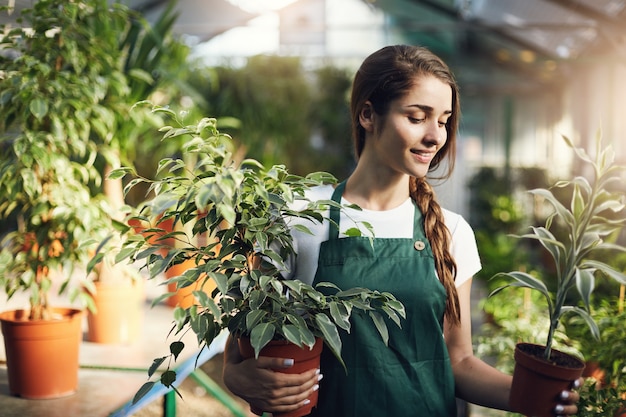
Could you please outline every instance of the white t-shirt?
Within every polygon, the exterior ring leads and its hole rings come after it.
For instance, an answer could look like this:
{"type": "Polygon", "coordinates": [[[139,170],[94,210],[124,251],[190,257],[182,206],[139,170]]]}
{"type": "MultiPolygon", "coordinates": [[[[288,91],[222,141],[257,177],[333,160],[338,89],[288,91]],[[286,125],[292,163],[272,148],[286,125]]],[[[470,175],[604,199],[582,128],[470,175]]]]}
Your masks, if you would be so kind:
{"type": "MultiPolygon", "coordinates": [[[[364,236],[371,236],[370,232],[363,226],[362,222],[368,222],[372,227],[376,238],[413,238],[414,203],[409,197],[403,204],[390,210],[378,211],[362,209],[358,210],[349,208],[341,209],[339,238],[346,236],[344,232],[349,229],[355,227],[359,228],[364,236]]],[[[310,230],[311,234],[292,229],[292,234],[294,239],[295,261],[288,262],[289,273],[287,278],[295,278],[308,284],[312,284],[317,268],[321,242],[328,240],[329,222],[325,221],[321,223],[298,218],[289,218],[288,225],[302,224],[310,230]]],[[[457,264],[456,286],[459,287],[481,269],[481,264],[473,230],[463,217],[450,211],[443,209],[445,223],[452,235],[450,251],[457,264]]],[[[330,184],[312,188],[305,196],[311,201],[330,200],[334,189],[330,184]]],[[[306,202],[295,203],[294,209],[304,208],[306,202]]],[[[350,205],[351,203],[342,198],[341,204],[350,205]]],[[[329,212],[323,214],[326,219],[329,212]]]]}

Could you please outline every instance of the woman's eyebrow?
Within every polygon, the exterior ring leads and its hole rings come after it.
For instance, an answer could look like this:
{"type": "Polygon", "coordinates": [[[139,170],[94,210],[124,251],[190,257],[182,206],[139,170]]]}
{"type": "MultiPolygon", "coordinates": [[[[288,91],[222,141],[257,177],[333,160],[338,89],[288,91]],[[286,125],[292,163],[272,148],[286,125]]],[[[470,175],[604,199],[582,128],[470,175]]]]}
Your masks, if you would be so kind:
{"type": "MultiPolygon", "coordinates": [[[[428,114],[433,114],[434,112],[434,108],[428,105],[418,104],[411,104],[406,107],[412,108],[410,107],[414,107],[417,108],[428,114]]],[[[447,110],[442,113],[446,115],[452,114],[452,110],[447,110]]]]}

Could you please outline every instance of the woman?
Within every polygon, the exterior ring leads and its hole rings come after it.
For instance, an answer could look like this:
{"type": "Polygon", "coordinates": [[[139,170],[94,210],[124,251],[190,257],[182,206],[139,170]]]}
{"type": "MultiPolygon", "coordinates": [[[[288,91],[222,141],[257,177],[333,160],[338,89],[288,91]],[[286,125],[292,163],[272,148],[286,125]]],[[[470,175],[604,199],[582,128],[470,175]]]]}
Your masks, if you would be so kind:
{"type": "MultiPolygon", "coordinates": [[[[476,358],[471,344],[470,295],[472,277],[481,267],[472,229],[462,217],[440,207],[425,177],[445,162],[448,177],[453,166],[460,111],[458,89],[450,71],[440,59],[424,48],[408,46],[390,46],[377,51],[365,60],[355,76],[351,100],[351,111],[357,166],[348,179],[335,188],[329,186],[312,189],[310,199],[334,200],[357,205],[363,210],[331,211],[330,215],[338,224],[307,225],[313,234],[293,233],[297,255],[292,271],[293,277],[307,282],[332,281],[342,288],[361,286],[391,292],[404,303],[408,314],[400,329],[390,328],[389,348],[385,347],[370,324],[355,319],[350,336],[343,338],[343,354],[348,370],[347,375],[331,354],[323,355],[321,369],[294,375],[275,373],[272,369],[291,366],[290,358],[276,359],[261,357],[257,360],[241,360],[235,343],[228,343],[225,354],[224,381],[230,390],[258,409],[274,412],[290,411],[306,403],[311,390],[320,389],[319,403],[313,414],[320,416],[409,416],[449,417],[456,415],[455,396],[488,407],[507,410],[511,378],[476,358]],[[345,236],[342,231],[368,221],[373,227],[375,238],[345,236]]],[[[565,391],[554,415],[571,415],[576,413],[577,392],[565,391]]]]}

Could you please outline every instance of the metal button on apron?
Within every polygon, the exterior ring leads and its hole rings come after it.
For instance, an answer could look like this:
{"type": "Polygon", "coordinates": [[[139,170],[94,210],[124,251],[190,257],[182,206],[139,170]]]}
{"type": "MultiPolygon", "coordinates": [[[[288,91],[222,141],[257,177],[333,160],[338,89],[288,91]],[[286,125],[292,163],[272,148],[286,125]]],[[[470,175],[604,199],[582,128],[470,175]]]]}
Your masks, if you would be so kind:
{"type": "Polygon", "coordinates": [[[425,243],[423,241],[419,240],[417,240],[416,242],[415,240],[414,246],[415,250],[421,251],[422,250],[425,248],[425,243]]]}

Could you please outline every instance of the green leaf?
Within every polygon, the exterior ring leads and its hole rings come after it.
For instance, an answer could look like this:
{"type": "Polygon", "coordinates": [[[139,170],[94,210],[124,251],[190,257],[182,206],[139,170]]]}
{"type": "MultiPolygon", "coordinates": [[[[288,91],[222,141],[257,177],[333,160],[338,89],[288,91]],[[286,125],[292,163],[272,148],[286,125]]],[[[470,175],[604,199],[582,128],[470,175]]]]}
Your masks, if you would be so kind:
{"type": "Polygon", "coordinates": [[[248,329],[252,329],[259,324],[263,317],[267,316],[267,312],[263,310],[252,310],[246,314],[246,328],[248,329]]]}
{"type": "Polygon", "coordinates": [[[362,232],[358,228],[354,227],[347,229],[344,233],[346,236],[351,237],[358,237],[362,236],[362,232]]]}
{"type": "Polygon", "coordinates": [[[180,341],[175,341],[170,344],[170,351],[174,356],[175,361],[184,348],[184,343],[180,341]]]}
{"type": "Polygon", "coordinates": [[[401,328],[401,322],[399,317],[395,310],[392,309],[387,306],[388,305],[384,305],[383,304],[382,309],[388,316],[397,326],[401,328]]]}
{"type": "Polygon", "coordinates": [[[167,358],[168,357],[161,357],[153,360],[153,362],[148,371],[148,376],[152,376],[161,365],[167,358]]]}
{"type": "Polygon", "coordinates": [[[608,265],[602,262],[590,260],[585,260],[587,261],[582,262],[580,266],[582,268],[592,268],[596,269],[600,271],[621,284],[626,286],[626,275],[623,273],[614,269],[608,265]]]}
{"type": "Polygon", "coordinates": [[[128,174],[134,174],[134,169],[125,167],[115,169],[111,171],[108,175],[108,179],[114,180],[122,178],[128,174]]]}
{"type": "Polygon", "coordinates": [[[336,324],[349,333],[350,331],[349,311],[343,303],[339,303],[335,301],[331,301],[329,305],[331,316],[336,324]]]}
{"type": "Polygon", "coordinates": [[[176,380],[176,372],[172,370],[167,370],[161,375],[160,382],[165,386],[169,388],[176,380]]]}
{"type": "Polygon", "coordinates": [[[551,192],[545,189],[535,189],[528,192],[537,196],[542,197],[548,201],[555,209],[559,216],[561,216],[564,221],[569,224],[572,224],[573,220],[573,217],[569,210],[562,205],[551,192]]]}
{"type": "Polygon", "coordinates": [[[29,109],[32,114],[39,120],[43,119],[47,115],[48,111],[48,102],[43,99],[38,97],[32,100],[29,105],[29,109]]]}
{"type": "Polygon", "coordinates": [[[492,291],[489,297],[491,297],[507,287],[516,287],[529,288],[540,292],[546,300],[550,314],[553,312],[553,303],[548,289],[543,282],[527,273],[519,271],[512,272],[495,274],[494,278],[499,277],[505,277],[514,280],[514,282],[500,287],[492,291]]]}
{"type": "Polygon", "coordinates": [[[135,394],[133,398],[132,402],[133,406],[135,404],[145,396],[145,395],[149,393],[155,384],[155,382],[153,381],[149,381],[145,383],[140,387],[140,388],[135,394]]]}
{"type": "Polygon", "coordinates": [[[275,333],[275,329],[273,325],[269,323],[262,323],[253,328],[250,334],[250,341],[255,351],[255,358],[259,359],[258,358],[260,352],[273,338],[275,333]]]}
{"type": "Polygon", "coordinates": [[[582,195],[579,184],[574,184],[574,188],[571,203],[571,211],[575,219],[581,219],[584,212],[585,206],[585,202],[582,195]]]}
{"type": "Polygon", "coordinates": [[[370,311],[369,314],[385,345],[387,346],[389,338],[388,329],[384,319],[377,311],[370,311]]]}
{"type": "Polygon", "coordinates": [[[582,317],[588,326],[590,330],[593,337],[597,340],[601,338],[599,329],[595,321],[588,312],[583,309],[579,307],[573,306],[563,306],[560,314],[570,313],[574,313],[582,317]]]}
{"type": "Polygon", "coordinates": [[[300,346],[304,343],[301,337],[300,329],[296,326],[292,324],[287,324],[282,327],[282,333],[288,341],[300,346]]]}
{"type": "Polygon", "coordinates": [[[324,339],[331,350],[335,355],[335,356],[340,357],[342,345],[341,339],[339,334],[337,328],[326,314],[322,313],[317,313],[315,316],[315,320],[322,333],[324,339]]]}
{"type": "Polygon", "coordinates": [[[534,239],[539,240],[543,247],[547,249],[554,259],[556,264],[559,264],[562,255],[565,251],[565,246],[559,241],[556,238],[549,230],[543,227],[530,227],[535,235],[523,235],[522,237],[534,239]]]}
{"type": "Polygon", "coordinates": [[[562,137],[568,146],[572,149],[573,149],[577,156],[582,160],[589,163],[593,163],[593,160],[587,153],[584,149],[576,147],[570,139],[563,135],[562,137]]]}
{"type": "Polygon", "coordinates": [[[590,302],[591,293],[593,292],[595,285],[594,269],[581,269],[577,267],[575,270],[575,274],[576,284],[578,291],[586,307],[589,308],[590,302]]]}

